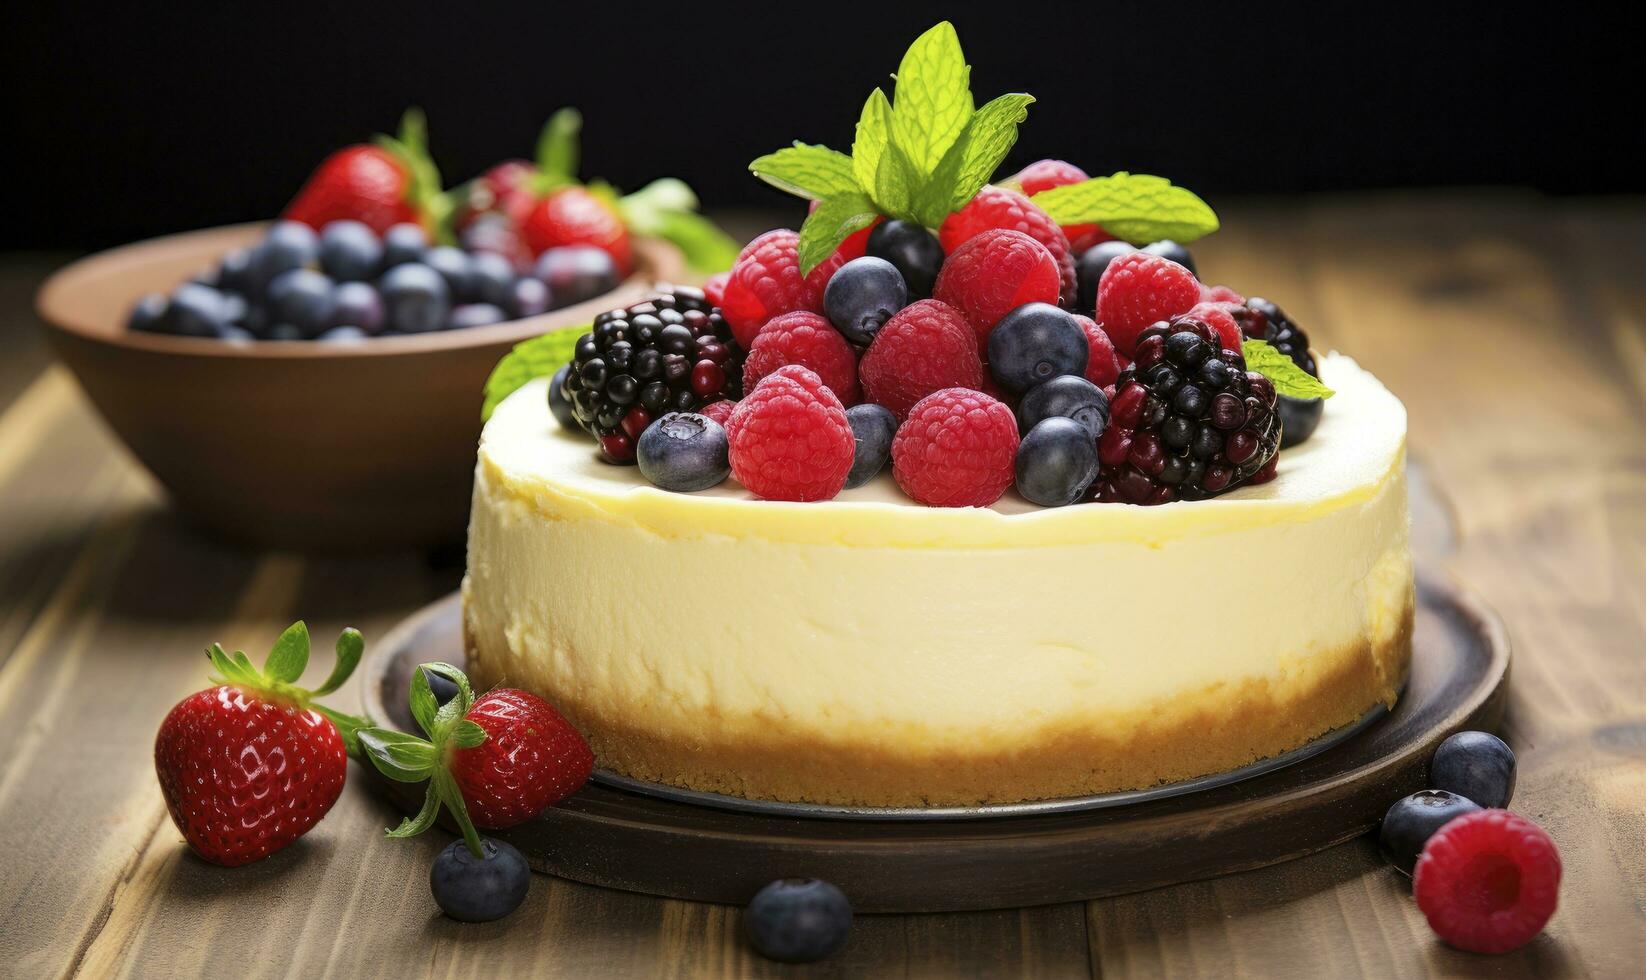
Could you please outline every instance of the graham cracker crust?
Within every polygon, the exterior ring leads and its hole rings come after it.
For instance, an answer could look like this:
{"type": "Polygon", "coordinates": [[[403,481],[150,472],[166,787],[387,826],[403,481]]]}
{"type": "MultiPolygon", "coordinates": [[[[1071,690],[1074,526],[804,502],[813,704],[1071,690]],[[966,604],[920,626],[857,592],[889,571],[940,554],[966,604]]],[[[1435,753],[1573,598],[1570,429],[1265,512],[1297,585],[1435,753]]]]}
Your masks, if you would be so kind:
{"type": "MultiPolygon", "coordinates": [[[[578,700],[576,692],[541,691],[587,736],[600,768],[648,781],[754,799],[856,806],[962,806],[1009,803],[1140,789],[1235,769],[1292,750],[1322,734],[1356,721],[1379,702],[1392,707],[1409,671],[1414,613],[1408,602],[1393,640],[1380,644],[1367,640],[1318,658],[1329,666],[1306,688],[1281,693],[1265,680],[1213,685],[1162,704],[1104,717],[1102,731],[1090,725],[1049,724],[1032,733],[1015,733],[1012,747],[991,744],[985,732],[965,751],[932,748],[919,730],[882,724],[870,732],[846,732],[826,740],[758,718],[731,720],[712,712],[689,725],[679,719],[611,717],[578,700]]],[[[476,647],[465,616],[465,637],[470,673],[480,687],[520,682],[476,647]]]]}

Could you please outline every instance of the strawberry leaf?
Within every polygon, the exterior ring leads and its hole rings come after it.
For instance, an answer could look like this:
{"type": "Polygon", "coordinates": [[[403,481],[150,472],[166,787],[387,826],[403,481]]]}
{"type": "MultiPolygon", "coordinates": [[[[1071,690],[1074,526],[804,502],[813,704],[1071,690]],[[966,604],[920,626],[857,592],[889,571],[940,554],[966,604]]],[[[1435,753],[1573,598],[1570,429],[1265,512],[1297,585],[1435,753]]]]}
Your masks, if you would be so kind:
{"type": "Polygon", "coordinates": [[[483,857],[484,853],[479,836],[467,811],[466,803],[462,796],[454,778],[446,768],[442,767],[436,771],[431,781],[431,793],[436,794],[449,811],[461,830],[466,843],[472,853],[477,857],[483,857]]]}
{"type": "Polygon", "coordinates": [[[263,674],[272,681],[289,684],[296,682],[301,676],[308,662],[310,651],[310,640],[306,625],[303,621],[298,621],[287,628],[276,641],[265,663],[263,674]]]}
{"type": "Polygon", "coordinates": [[[455,726],[450,737],[450,742],[460,748],[473,748],[484,743],[488,736],[484,728],[472,720],[464,719],[455,726]]]}
{"type": "Polygon", "coordinates": [[[575,183],[580,162],[579,137],[583,119],[576,108],[566,107],[558,110],[551,116],[539,134],[536,146],[536,163],[540,176],[562,184],[575,183]]]}
{"type": "Polygon", "coordinates": [[[336,643],[336,660],[332,671],[323,684],[309,693],[314,696],[319,696],[333,693],[345,683],[363,656],[364,648],[364,641],[360,632],[353,628],[345,628],[341,633],[336,643]]]}
{"type": "Polygon", "coordinates": [[[432,737],[435,732],[435,719],[440,706],[432,691],[427,672],[421,668],[413,671],[409,687],[409,696],[408,705],[413,718],[424,732],[432,737]]]}
{"type": "Polygon", "coordinates": [[[1249,370],[1256,371],[1269,379],[1279,394],[1298,399],[1324,399],[1332,397],[1336,392],[1299,367],[1290,357],[1263,340],[1249,339],[1242,343],[1242,354],[1249,370]]]}
{"type": "Polygon", "coordinates": [[[424,832],[434,825],[439,812],[440,798],[431,785],[426,792],[424,801],[416,816],[404,818],[398,826],[386,832],[386,836],[397,839],[414,837],[424,832]]]}
{"type": "Polygon", "coordinates": [[[435,746],[428,741],[406,733],[379,727],[369,727],[358,730],[358,740],[367,759],[384,775],[397,781],[414,783],[429,779],[432,773],[439,768],[439,757],[435,746]]]}
{"type": "Polygon", "coordinates": [[[876,184],[879,163],[890,138],[890,120],[892,108],[881,88],[875,88],[865,102],[857,124],[851,158],[858,189],[865,192],[871,192],[876,184]]]}
{"type": "Polygon", "coordinates": [[[1036,100],[1031,96],[1019,92],[996,97],[974,113],[961,136],[945,154],[915,203],[921,222],[935,228],[950,214],[966,205],[991,178],[1016,142],[1018,126],[1026,119],[1028,106],[1036,100]]]}
{"type": "Polygon", "coordinates": [[[1217,230],[1219,223],[1216,215],[1206,203],[1191,192],[1157,176],[1119,172],[1111,176],[1094,178],[1075,184],[1048,189],[1033,196],[1034,202],[1061,225],[1096,223],[1109,233],[1134,244],[1168,239],[1187,244],[1217,230]]]}
{"type": "Polygon", "coordinates": [[[800,229],[798,256],[802,276],[808,275],[815,267],[835,252],[848,236],[872,224],[880,215],[873,202],[864,194],[855,191],[825,199],[807,218],[800,229]]]}
{"type": "Polygon", "coordinates": [[[616,205],[626,225],[633,233],[661,238],[676,244],[693,270],[708,274],[729,268],[738,254],[739,246],[715,224],[697,212],[698,198],[688,185],[675,178],[662,178],[618,200],[616,205]]]}
{"type": "Polygon", "coordinates": [[[818,200],[859,189],[851,158],[828,147],[797,142],[793,145],[760,157],[748,164],[750,171],[761,180],[788,193],[811,200],[818,200]]]}
{"type": "Polygon", "coordinates": [[[318,703],[313,703],[308,707],[329,719],[338,730],[348,755],[357,759],[363,758],[358,733],[362,729],[370,726],[365,719],[338,711],[318,703]]]}
{"type": "Polygon", "coordinates": [[[973,100],[969,86],[970,72],[953,25],[944,20],[914,40],[904,55],[897,72],[890,124],[891,143],[902,150],[919,175],[930,174],[953,143],[958,139],[973,111],[973,100]]]}
{"type": "Polygon", "coordinates": [[[483,421],[488,420],[501,402],[533,379],[551,375],[562,365],[569,362],[579,337],[591,328],[587,325],[563,328],[520,343],[501,359],[486,381],[481,416],[483,421]]]}

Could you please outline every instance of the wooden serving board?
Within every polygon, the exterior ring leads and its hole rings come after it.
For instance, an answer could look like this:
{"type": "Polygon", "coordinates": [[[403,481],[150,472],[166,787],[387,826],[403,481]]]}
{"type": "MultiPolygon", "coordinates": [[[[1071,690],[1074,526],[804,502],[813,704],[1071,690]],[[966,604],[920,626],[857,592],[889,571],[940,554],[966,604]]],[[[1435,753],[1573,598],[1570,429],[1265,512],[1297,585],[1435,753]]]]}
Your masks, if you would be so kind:
{"type": "MultiPolygon", "coordinates": [[[[1261,867],[1310,854],[1369,831],[1395,799],[1424,787],[1429,758],[1439,741],[1461,728],[1495,728],[1503,715],[1509,659],[1508,635],[1492,613],[1452,583],[1420,575],[1411,680],[1395,709],[1343,743],[1294,765],[1232,784],[1169,799],[1083,812],[965,821],[821,820],[733,812],[591,785],[523,826],[496,834],[519,848],[538,871],[591,884],[674,898],[740,904],[773,878],[811,876],[835,882],[862,912],[935,912],[1017,907],[1094,899],[1261,867]]],[[[412,725],[404,705],[411,669],[430,660],[462,664],[460,604],[455,593],[406,620],[368,655],[365,680],[367,715],[405,728],[412,725]]],[[[362,765],[380,788],[408,813],[419,808],[424,788],[390,781],[362,765]]]]}

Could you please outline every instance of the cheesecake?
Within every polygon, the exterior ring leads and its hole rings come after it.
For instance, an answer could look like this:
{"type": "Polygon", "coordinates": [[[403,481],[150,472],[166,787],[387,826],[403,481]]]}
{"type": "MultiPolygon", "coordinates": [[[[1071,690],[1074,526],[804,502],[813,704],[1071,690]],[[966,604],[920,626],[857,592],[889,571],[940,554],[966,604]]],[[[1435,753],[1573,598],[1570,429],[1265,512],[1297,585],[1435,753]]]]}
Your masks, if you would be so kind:
{"type": "Polygon", "coordinates": [[[1287,752],[1395,701],[1410,668],[1414,594],[1405,475],[1406,414],[1398,399],[1346,355],[1321,357],[1319,377],[1337,393],[1309,441],[1279,454],[1275,479],[1195,502],[1037,507],[1010,491],[990,507],[927,508],[905,496],[888,472],[821,503],[759,500],[732,480],[696,494],[653,488],[635,468],[603,463],[589,438],[555,423],[543,378],[524,385],[495,408],[479,444],[463,599],[467,663],[478,687],[521,686],[551,700],[590,741],[600,769],[654,783],[755,799],[873,807],[988,805],[1141,789],[1225,771],[1287,752]]]}

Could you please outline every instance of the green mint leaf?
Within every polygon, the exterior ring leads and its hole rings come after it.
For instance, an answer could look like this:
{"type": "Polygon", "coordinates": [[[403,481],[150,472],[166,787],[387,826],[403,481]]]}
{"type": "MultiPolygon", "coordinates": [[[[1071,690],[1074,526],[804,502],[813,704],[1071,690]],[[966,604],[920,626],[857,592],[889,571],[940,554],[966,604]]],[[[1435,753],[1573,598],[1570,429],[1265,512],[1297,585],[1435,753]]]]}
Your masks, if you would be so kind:
{"type": "Polygon", "coordinates": [[[893,217],[919,220],[913,209],[916,192],[921,183],[921,179],[906,155],[895,142],[886,147],[879,165],[872,197],[880,212],[893,217]]]}
{"type": "Polygon", "coordinates": [[[554,112],[541,131],[536,146],[536,163],[541,177],[562,182],[575,182],[580,162],[579,137],[583,119],[576,108],[567,107],[554,112]]]}
{"type": "Polygon", "coordinates": [[[465,719],[458,723],[453,730],[449,740],[459,748],[473,748],[485,742],[488,733],[479,724],[471,720],[465,719]]]}
{"type": "Polygon", "coordinates": [[[1109,233],[1134,244],[1143,244],[1167,238],[1185,245],[1217,230],[1220,223],[1211,208],[1195,194],[1156,176],[1120,172],[1108,177],[1099,177],[1075,184],[1049,189],[1033,196],[1034,202],[1061,225],[1096,223],[1109,233]]]}
{"type": "Polygon", "coordinates": [[[812,200],[820,200],[837,194],[860,190],[850,157],[821,145],[808,145],[797,142],[792,146],[758,158],[749,164],[750,171],[761,180],[788,193],[812,200]]]}
{"type": "Polygon", "coordinates": [[[872,224],[880,215],[873,202],[864,194],[855,191],[826,199],[807,217],[800,230],[798,253],[801,275],[808,275],[820,263],[828,258],[848,236],[872,224]]]}
{"type": "Polygon", "coordinates": [[[1256,371],[1269,379],[1279,394],[1300,399],[1331,398],[1335,392],[1300,367],[1286,355],[1263,340],[1245,340],[1242,345],[1242,351],[1248,370],[1256,371]]]}
{"type": "Polygon", "coordinates": [[[387,837],[399,839],[414,837],[426,831],[434,824],[439,812],[440,797],[432,783],[427,789],[422,807],[415,816],[406,818],[396,827],[386,832],[387,837]]]}
{"type": "Polygon", "coordinates": [[[408,702],[411,713],[414,719],[425,733],[432,737],[435,732],[435,719],[441,705],[432,692],[427,672],[421,668],[413,671],[410,682],[408,702]]]}
{"type": "Polygon", "coordinates": [[[432,773],[440,768],[435,747],[427,741],[405,733],[380,727],[367,727],[359,730],[357,734],[362,752],[382,774],[397,781],[414,783],[429,779],[432,773]]]}
{"type": "Polygon", "coordinates": [[[1028,106],[1036,100],[1031,96],[1020,92],[996,97],[974,113],[961,136],[946,153],[917,199],[916,207],[920,220],[929,227],[938,227],[949,214],[965,206],[991,178],[1016,142],[1018,126],[1026,119],[1028,106]]]}
{"type": "Polygon", "coordinates": [[[903,57],[896,75],[890,132],[892,144],[898,146],[921,175],[930,174],[963,130],[973,111],[973,100],[969,86],[970,72],[953,25],[945,20],[931,28],[912,43],[903,57]]]}
{"type": "Polygon", "coordinates": [[[570,360],[578,339],[591,328],[586,325],[563,328],[520,343],[501,359],[486,381],[481,416],[483,421],[488,420],[497,406],[506,398],[535,378],[549,376],[570,360]]]}
{"type": "Polygon", "coordinates": [[[292,683],[299,679],[307,665],[310,651],[310,640],[306,624],[302,621],[298,621],[287,628],[276,641],[265,663],[264,674],[270,679],[277,682],[292,683]]]}
{"type": "Polygon", "coordinates": [[[876,184],[879,164],[885,149],[889,142],[892,108],[881,88],[875,88],[865,102],[856,127],[851,157],[854,173],[859,189],[865,192],[872,192],[876,184]]]}
{"type": "Polygon", "coordinates": [[[688,185],[675,178],[662,178],[618,200],[617,206],[630,232],[661,238],[676,245],[694,270],[704,274],[711,274],[729,268],[738,254],[739,246],[714,223],[697,212],[698,198],[688,185]]]}

